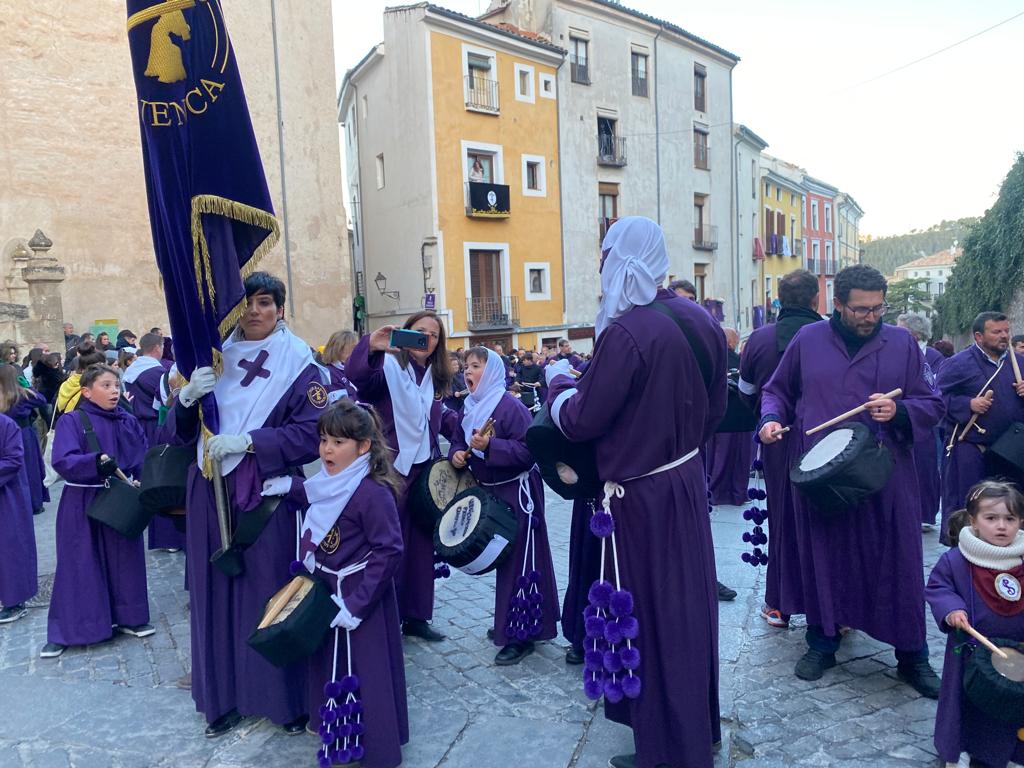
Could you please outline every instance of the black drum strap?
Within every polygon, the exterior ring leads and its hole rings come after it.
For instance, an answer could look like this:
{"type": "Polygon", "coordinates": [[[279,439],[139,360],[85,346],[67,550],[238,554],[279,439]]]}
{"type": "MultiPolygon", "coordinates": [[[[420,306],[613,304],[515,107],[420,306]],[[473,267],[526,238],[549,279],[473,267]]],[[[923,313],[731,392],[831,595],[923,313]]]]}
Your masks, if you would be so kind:
{"type": "Polygon", "coordinates": [[[103,452],[99,444],[97,436],[94,431],[92,423],[87,413],[81,410],[76,410],[75,413],[78,417],[81,425],[85,433],[86,443],[90,452],[102,454],[103,452]]]}
{"type": "Polygon", "coordinates": [[[711,364],[706,351],[684,321],[662,302],[656,300],[646,306],[672,319],[682,332],[688,344],[696,359],[706,391],[710,393],[712,380],[711,373],[711,364]]]}

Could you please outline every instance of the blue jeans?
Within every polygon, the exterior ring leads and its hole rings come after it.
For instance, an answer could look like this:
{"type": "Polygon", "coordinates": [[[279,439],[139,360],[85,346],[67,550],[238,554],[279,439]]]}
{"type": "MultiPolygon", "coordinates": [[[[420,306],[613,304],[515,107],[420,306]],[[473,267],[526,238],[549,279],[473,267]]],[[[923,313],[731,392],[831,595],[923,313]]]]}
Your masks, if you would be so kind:
{"type": "MultiPolygon", "coordinates": [[[[826,635],[822,626],[808,625],[805,636],[808,647],[821,653],[834,654],[838,651],[842,639],[837,627],[832,635],[826,635]]],[[[927,661],[929,653],[927,642],[923,648],[915,650],[905,650],[895,649],[895,654],[898,664],[912,664],[922,661],[927,661]]]]}

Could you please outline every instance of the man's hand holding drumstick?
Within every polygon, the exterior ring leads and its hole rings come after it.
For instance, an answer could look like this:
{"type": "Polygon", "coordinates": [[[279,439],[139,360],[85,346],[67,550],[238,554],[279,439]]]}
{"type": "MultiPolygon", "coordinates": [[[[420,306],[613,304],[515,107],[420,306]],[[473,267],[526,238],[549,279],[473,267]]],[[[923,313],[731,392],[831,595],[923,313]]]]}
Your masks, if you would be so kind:
{"type": "Polygon", "coordinates": [[[868,397],[867,409],[874,421],[883,423],[891,420],[895,417],[897,410],[897,406],[895,400],[882,393],[874,393],[868,397]]]}

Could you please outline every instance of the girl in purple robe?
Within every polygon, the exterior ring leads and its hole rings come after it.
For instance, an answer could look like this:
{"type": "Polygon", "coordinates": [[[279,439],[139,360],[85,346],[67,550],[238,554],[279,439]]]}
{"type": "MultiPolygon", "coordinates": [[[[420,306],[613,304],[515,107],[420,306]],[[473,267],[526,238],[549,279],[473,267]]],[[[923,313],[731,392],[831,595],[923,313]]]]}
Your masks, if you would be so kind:
{"type": "Polygon", "coordinates": [[[1024,765],[1024,721],[1024,712],[1016,725],[995,721],[975,707],[963,692],[964,667],[972,645],[964,644],[968,637],[960,631],[970,625],[985,636],[1024,642],[1024,600],[1021,595],[1021,586],[1024,582],[1024,499],[1012,485],[984,480],[968,492],[967,507],[954,515],[952,528],[963,526],[954,548],[944,553],[929,576],[926,597],[938,625],[948,636],[935,728],[934,743],[940,758],[948,763],[958,763],[962,751],[969,752],[972,764],[992,768],[1004,768],[1010,760],[1024,765]]]}
{"type": "Polygon", "coordinates": [[[408,742],[409,734],[404,662],[394,579],[401,560],[403,541],[396,500],[402,482],[391,465],[390,453],[373,415],[350,400],[342,399],[319,418],[321,472],[303,483],[293,479],[291,491],[307,509],[300,536],[300,564],[327,584],[340,611],[332,623],[334,630],[308,662],[309,729],[320,734],[322,745],[317,757],[320,766],[359,763],[365,768],[393,768],[402,762],[401,746],[408,742]]]}
{"type": "Polygon", "coordinates": [[[23,617],[27,612],[24,603],[37,593],[37,562],[34,529],[24,468],[24,448],[19,428],[11,418],[0,414],[0,600],[0,624],[10,623],[23,617]]]}
{"type": "Polygon", "coordinates": [[[347,397],[357,400],[357,389],[347,377],[345,363],[360,338],[354,331],[348,330],[334,332],[329,339],[320,357],[320,361],[328,370],[330,377],[330,383],[327,388],[332,402],[342,397],[347,397]]]}
{"type": "Polygon", "coordinates": [[[24,455],[24,467],[30,498],[31,508],[34,514],[42,513],[45,503],[50,501],[49,491],[44,484],[46,469],[36,430],[32,425],[33,414],[37,409],[46,410],[46,399],[35,392],[20,385],[18,379],[18,371],[14,366],[0,366],[0,413],[6,414],[20,426],[24,455]]]}
{"type": "Polygon", "coordinates": [[[93,365],[81,377],[81,399],[75,411],[62,416],[56,424],[52,457],[53,467],[66,482],[57,512],[56,529],[57,563],[48,620],[47,643],[40,654],[43,659],[59,657],[69,645],[89,645],[109,639],[114,631],[139,637],[153,635],[155,630],[150,624],[143,539],[129,539],[86,516],[86,511],[107,479],[120,470],[128,477],[139,472],[145,453],[145,436],[137,418],[118,407],[120,388],[117,371],[108,365],[93,365]],[[102,452],[90,451],[82,416],[77,411],[87,416],[102,452]]]}
{"type": "Polygon", "coordinates": [[[450,390],[452,377],[446,345],[445,327],[434,312],[424,311],[411,316],[402,327],[427,335],[426,349],[391,348],[390,337],[395,326],[383,326],[358,342],[347,363],[347,374],[357,388],[360,401],[373,405],[381,419],[384,437],[394,455],[395,468],[405,479],[398,506],[403,532],[404,551],[401,566],[395,580],[403,634],[429,641],[441,641],[445,636],[431,626],[434,597],[434,557],[432,532],[413,523],[410,507],[410,490],[421,473],[440,455],[437,436],[441,433],[442,399],[450,390]]]}
{"type": "Polygon", "coordinates": [[[516,514],[518,533],[513,551],[497,569],[492,641],[499,649],[494,662],[501,666],[515,664],[533,652],[535,641],[555,638],[559,612],[558,597],[544,515],[544,492],[539,472],[525,443],[525,433],[532,420],[528,409],[517,399],[505,391],[505,366],[498,353],[483,347],[475,347],[466,354],[466,381],[471,393],[466,399],[459,426],[454,432],[449,457],[455,468],[469,467],[476,480],[509,505],[516,514]],[[526,581],[536,584],[540,599],[539,606],[543,615],[531,634],[527,627],[515,625],[509,617],[511,607],[525,602],[532,587],[526,581]],[[488,419],[493,419],[493,435],[479,434],[488,419]]]}

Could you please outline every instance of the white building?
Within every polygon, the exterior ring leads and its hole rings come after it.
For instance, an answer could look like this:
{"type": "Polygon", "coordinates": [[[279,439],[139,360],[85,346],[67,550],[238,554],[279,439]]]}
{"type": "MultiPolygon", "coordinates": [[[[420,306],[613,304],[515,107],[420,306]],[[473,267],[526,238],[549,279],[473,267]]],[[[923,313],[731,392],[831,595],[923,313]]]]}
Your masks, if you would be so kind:
{"type": "Polygon", "coordinates": [[[760,231],[760,197],[761,153],[769,144],[744,125],[737,125],[733,130],[734,158],[735,238],[732,249],[735,262],[733,272],[735,284],[727,295],[736,297],[736,303],[729,305],[735,314],[726,316],[725,323],[734,326],[742,338],[752,331],[752,309],[759,302],[760,262],[754,245],[760,231]]]}
{"type": "Polygon", "coordinates": [[[724,299],[727,324],[739,315],[731,299],[735,295],[733,209],[732,71],[739,57],[674,25],[607,0],[494,0],[482,19],[492,23],[504,22],[547,36],[554,44],[569,51],[568,60],[558,71],[558,92],[563,242],[566,286],[566,318],[570,328],[591,327],[598,307],[600,242],[609,224],[623,215],[645,215],[659,222],[664,230],[670,259],[670,278],[692,279],[700,298],[724,299]]]}
{"type": "Polygon", "coordinates": [[[915,282],[919,288],[926,290],[933,298],[944,293],[946,283],[958,258],[962,255],[962,249],[955,244],[950,249],[946,249],[930,255],[922,257],[897,267],[894,272],[895,281],[910,280],[915,282]]]}

